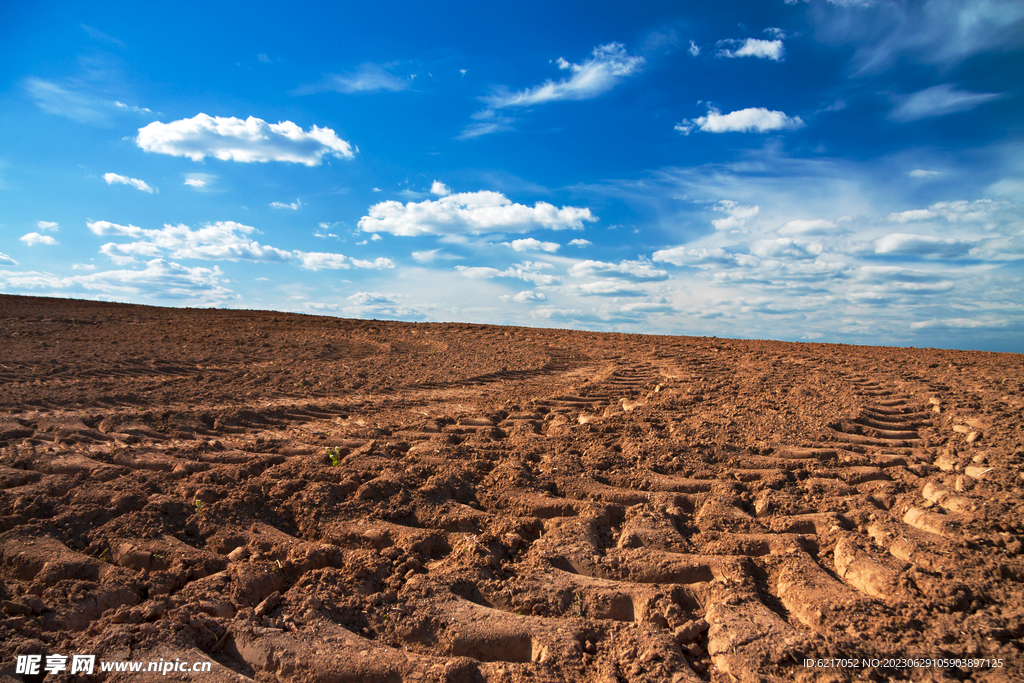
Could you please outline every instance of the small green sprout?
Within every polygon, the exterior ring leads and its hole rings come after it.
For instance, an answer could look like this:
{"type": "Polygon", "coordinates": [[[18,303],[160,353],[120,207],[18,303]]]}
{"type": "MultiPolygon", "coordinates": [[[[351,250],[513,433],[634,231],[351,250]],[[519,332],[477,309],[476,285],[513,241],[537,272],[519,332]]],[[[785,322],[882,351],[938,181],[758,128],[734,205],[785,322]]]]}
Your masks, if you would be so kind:
{"type": "Polygon", "coordinates": [[[99,556],[99,559],[107,563],[111,563],[110,554],[110,548],[105,548],[99,556]]]}
{"type": "Polygon", "coordinates": [[[194,504],[197,514],[202,515],[203,511],[203,505],[202,501],[197,498],[194,500],[194,504]]]}
{"type": "Polygon", "coordinates": [[[277,567],[279,571],[283,571],[283,566],[280,560],[276,560],[277,567]]]}
{"type": "Polygon", "coordinates": [[[326,447],[326,452],[331,462],[331,466],[335,467],[341,464],[341,456],[340,447],[335,446],[333,449],[330,447],[326,447]]]}

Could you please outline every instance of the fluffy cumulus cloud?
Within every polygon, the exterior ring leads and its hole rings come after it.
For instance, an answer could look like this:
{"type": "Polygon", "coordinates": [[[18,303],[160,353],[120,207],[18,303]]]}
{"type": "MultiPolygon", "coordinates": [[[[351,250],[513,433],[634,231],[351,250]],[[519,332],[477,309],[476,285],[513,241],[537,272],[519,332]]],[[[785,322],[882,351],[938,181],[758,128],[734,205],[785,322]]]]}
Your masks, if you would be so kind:
{"type": "Polygon", "coordinates": [[[523,233],[542,228],[551,230],[582,229],[585,223],[597,220],[588,209],[569,206],[558,208],[546,202],[538,202],[533,206],[515,203],[500,193],[491,190],[466,193],[448,194],[437,199],[404,204],[396,201],[385,201],[371,207],[367,215],[360,219],[358,226],[363,232],[388,233],[401,236],[486,234],[501,233],[523,233]]]}
{"type": "Polygon", "coordinates": [[[42,234],[35,232],[30,232],[18,238],[28,246],[41,245],[57,245],[58,243],[56,239],[51,236],[42,234]]]}
{"type": "Polygon", "coordinates": [[[362,268],[381,269],[395,266],[390,259],[380,258],[370,261],[349,258],[341,254],[287,250],[262,244],[251,238],[256,228],[230,221],[218,222],[194,229],[186,225],[166,225],[158,229],[145,229],[132,225],[121,225],[105,221],[89,221],[86,226],[96,235],[126,237],[136,241],[109,242],[101,246],[100,251],[118,265],[134,263],[140,258],[167,257],[177,259],[188,259],[294,263],[307,270],[362,268]]]}
{"type": "Polygon", "coordinates": [[[890,113],[890,118],[898,122],[911,122],[926,118],[943,116],[959,112],[972,110],[978,106],[1001,97],[999,93],[977,93],[958,90],[950,84],[941,84],[904,96],[896,97],[897,105],[890,113]]]}
{"type": "Polygon", "coordinates": [[[692,119],[686,119],[675,126],[675,130],[687,136],[695,129],[704,132],[716,133],[739,132],[755,132],[762,133],[783,130],[795,130],[805,125],[802,119],[798,116],[791,117],[780,111],[770,110],[763,108],[749,108],[722,114],[716,109],[709,109],[708,115],[692,119]]]}
{"type": "Polygon", "coordinates": [[[201,113],[190,119],[182,119],[168,123],[154,122],[140,129],[135,143],[142,149],[151,152],[186,157],[198,162],[209,156],[219,159],[250,163],[274,161],[300,163],[309,166],[319,166],[326,155],[350,159],[354,157],[352,145],[338,137],[332,129],[313,126],[307,131],[289,120],[273,124],[251,116],[245,120],[234,117],[212,117],[201,113]]]}
{"type": "Polygon", "coordinates": [[[103,178],[108,185],[115,184],[121,184],[128,185],[144,192],[150,193],[154,192],[153,188],[144,181],[110,172],[104,174],[103,178]]]}
{"type": "Polygon", "coordinates": [[[742,41],[735,40],[719,41],[720,51],[716,54],[721,57],[732,58],[751,57],[781,61],[784,56],[784,46],[782,40],[767,40],[748,38],[742,41]]]}
{"type": "Polygon", "coordinates": [[[537,251],[542,251],[550,253],[556,253],[560,247],[559,243],[549,242],[543,242],[534,238],[527,238],[514,240],[510,242],[503,242],[502,244],[509,247],[518,252],[537,251]]]}
{"type": "Polygon", "coordinates": [[[492,110],[512,107],[527,107],[559,100],[581,100],[594,98],[610,90],[626,77],[638,73],[646,61],[643,57],[629,54],[621,43],[610,43],[594,48],[591,58],[580,64],[571,63],[561,57],[556,62],[559,69],[570,73],[570,77],[557,81],[549,80],[541,85],[518,92],[502,92],[483,99],[492,110]]]}

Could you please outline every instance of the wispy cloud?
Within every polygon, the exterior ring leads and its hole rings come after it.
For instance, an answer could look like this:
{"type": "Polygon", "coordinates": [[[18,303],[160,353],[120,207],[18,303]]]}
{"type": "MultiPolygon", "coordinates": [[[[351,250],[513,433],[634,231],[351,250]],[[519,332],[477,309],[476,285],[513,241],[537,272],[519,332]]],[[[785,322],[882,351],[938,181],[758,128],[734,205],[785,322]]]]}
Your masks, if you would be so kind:
{"type": "Polygon", "coordinates": [[[623,43],[611,43],[594,48],[591,59],[581,64],[571,63],[561,57],[556,62],[560,70],[571,72],[570,78],[557,81],[550,80],[539,86],[516,92],[504,92],[483,98],[491,108],[526,107],[555,101],[591,99],[609,91],[626,77],[639,72],[645,62],[643,57],[628,54],[623,43]]]}
{"type": "Polygon", "coordinates": [[[53,231],[59,231],[59,225],[57,222],[45,221],[41,220],[37,222],[37,226],[40,230],[53,231]]]}
{"type": "Polygon", "coordinates": [[[93,39],[102,42],[118,46],[119,47],[126,47],[124,42],[97,29],[91,26],[80,24],[81,28],[93,39]]]}
{"type": "Polygon", "coordinates": [[[168,123],[154,122],[140,129],[135,143],[144,151],[186,157],[198,162],[209,156],[219,159],[250,163],[273,161],[299,163],[309,166],[320,166],[325,156],[354,159],[352,144],[338,137],[332,129],[313,125],[307,132],[290,120],[273,124],[251,116],[245,120],[234,117],[212,117],[202,113],[190,119],[184,119],[168,123]]]}
{"type": "Polygon", "coordinates": [[[588,209],[569,206],[558,208],[546,202],[537,202],[533,207],[513,202],[501,193],[488,191],[444,195],[438,199],[404,204],[396,201],[387,201],[373,205],[358,224],[361,231],[375,233],[388,233],[401,236],[485,234],[502,233],[522,233],[541,228],[555,230],[583,228],[584,223],[598,220],[588,209]]]}
{"type": "Polygon", "coordinates": [[[806,125],[799,116],[791,117],[780,111],[772,111],[765,108],[749,108],[732,112],[724,115],[712,107],[707,115],[693,119],[686,119],[675,126],[675,130],[687,136],[695,129],[705,132],[717,133],[736,132],[757,132],[761,133],[779,130],[795,130],[806,125]]]}
{"type": "Polygon", "coordinates": [[[17,266],[18,262],[14,259],[6,254],[0,253],[0,266],[17,266]]]}
{"type": "Polygon", "coordinates": [[[139,179],[132,178],[114,173],[110,172],[104,174],[103,178],[108,185],[115,184],[123,184],[131,186],[141,191],[149,193],[153,193],[154,189],[145,182],[139,179]]]}
{"type": "Polygon", "coordinates": [[[827,42],[852,44],[856,46],[853,60],[856,74],[861,75],[880,72],[894,64],[901,55],[910,54],[919,60],[933,64],[956,64],[969,57],[1007,44],[1018,43],[1024,32],[1024,5],[1017,0],[985,0],[974,2],[962,0],[924,0],[920,2],[878,2],[863,0],[830,0],[834,8],[820,7],[811,12],[811,18],[817,25],[820,37],[827,42]]]}
{"type": "Polygon", "coordinates": [[[997,93],[976,93],[957,90],[952,84],[940,84],[909,95],[895,97],[898,104],[890,113],[890,118],[899,122],[911,122],[926,118],[942,116],[958,112],[968,111],[982,104],[1003,97],[997,93]]]}
{"type": "Polygon", "coordinates": [[[559,81],[549,80],[540,85],[518,91],[512,91],[506,87],[496,88],[493,94],[481,98],[488,107],[472,116],[475,122],[464,128],[458,139],[470,139],[493,133],[512,130],[513,118],[498,112],[505,109],[520,109],[560,101],[585,100],[597,97],[609,91],[628,77],[639,72],[645,63],[643,56],[629,54],[622,43],[610,43],[594,48],[589,59],[580,64],[572,63],[561,57],[554,61],[560,70],[569,72],[570,76],[559,81]]]}
{"type": "Polygon", "coordinates": [[[268,204],[273,208],[285,209],[294,210],[298,210],[302,205],[300,198],[295,200],[297,201],[290,203],[284,203],[275,201],[268,204]]]}
{"type": "Polygon", "coordinates": [[[382,66],[374,63],[364,63],[353,71],[342,74],[331,74],[318,84],[303,86],[296,90],[296,94],[306,94],[318,92],[332,91],[348,94],[354,94],[378,92],[396,92],[409,89],[412,85],[413,79],[409,77],[399,77],[394,75],[382,66]]]}

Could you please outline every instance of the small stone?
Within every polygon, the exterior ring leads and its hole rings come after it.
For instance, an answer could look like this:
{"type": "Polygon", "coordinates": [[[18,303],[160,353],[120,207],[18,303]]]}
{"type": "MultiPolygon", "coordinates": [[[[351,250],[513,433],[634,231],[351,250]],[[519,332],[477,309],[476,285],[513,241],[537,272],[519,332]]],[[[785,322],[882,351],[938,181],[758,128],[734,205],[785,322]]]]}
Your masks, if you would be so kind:
{"type": "Polygon", "coordinates": [[[246,559],[249,555],[249,549],[243,546],[239,546],[230,552],[227,556],[230,562],[237,562],[246,559]]]}
{"type": "Polygon", "coordinates": [[[966,438],[967,443],[973,443],[981,438],[981,433],[977,431],[971,431],[966,438]]]}
{"type": "Polygon", "coordinates": [[[977,466],[968,466],[964,471],[967,476],[976,479],[980,479],[992,471],[992,468],[989,468],[977,466]]]}

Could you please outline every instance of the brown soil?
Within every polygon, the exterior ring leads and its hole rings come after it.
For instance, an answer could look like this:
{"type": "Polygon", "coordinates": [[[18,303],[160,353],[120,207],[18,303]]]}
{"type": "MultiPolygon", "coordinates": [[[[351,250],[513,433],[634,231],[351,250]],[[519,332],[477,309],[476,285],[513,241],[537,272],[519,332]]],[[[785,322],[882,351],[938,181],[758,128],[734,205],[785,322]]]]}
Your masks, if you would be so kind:
{"type": "MultiPolygon", "coordinates": [[[[40,681],[15,672],[16,655],[89,653],[110,661],[210,660],[213,673],[169,675],[201,680],[500,683],[806,680],[1013,680],[1024,675],[1024,429],[1024,357],[1010,354],[625,335],[473,325],[357,321],[268,312],[169,309],[0,295],[0,681],[40,681]],[[805,659],[972,658],[986,661],[943,667],[806,668],[805,659]]],[[[99,674],[79,680],[158,680],[160,674],[99,674]]]]}

